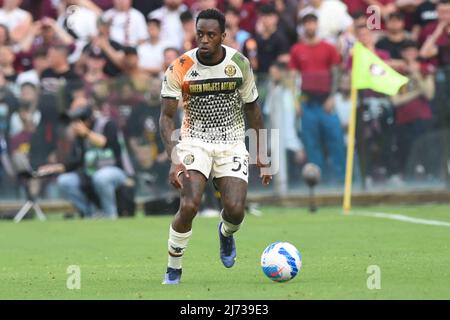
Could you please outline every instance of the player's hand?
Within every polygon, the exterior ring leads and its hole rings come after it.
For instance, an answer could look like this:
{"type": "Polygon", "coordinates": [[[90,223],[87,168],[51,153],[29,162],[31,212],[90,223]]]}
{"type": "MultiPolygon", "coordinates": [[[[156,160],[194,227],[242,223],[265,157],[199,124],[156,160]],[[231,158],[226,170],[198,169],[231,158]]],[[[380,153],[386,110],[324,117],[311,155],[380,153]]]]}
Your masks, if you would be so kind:
{"type": "Polygon", "coordinates": [[[260,169],[260,177],[262,180],[262,184],[265,186],[269,185],[272,179],[272,174],[270,174],[270,170],[269,169],[270,165],[268,164],[262,164],[258,159],[257,164],[257,165],[260,169]]]}
{"type": "Polygon", "coordinates": [[[182,163],[176,164],[172,163],[169,173],[169,183],[177,189],[182,189],[183,187],[180,177],[183,174],[186,178],[190,177],[188,172],[186,168],[182,163]]]}

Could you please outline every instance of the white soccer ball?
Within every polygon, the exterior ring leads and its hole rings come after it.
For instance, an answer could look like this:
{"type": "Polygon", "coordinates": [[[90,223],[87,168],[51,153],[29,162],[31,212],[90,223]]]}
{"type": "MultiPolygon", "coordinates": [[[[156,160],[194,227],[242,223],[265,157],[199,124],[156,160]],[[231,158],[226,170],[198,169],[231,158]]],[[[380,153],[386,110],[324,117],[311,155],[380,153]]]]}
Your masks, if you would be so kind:
{"type": "Polygon", "coordinates": [[[279,282],[284,282],[293,279],[300,271],[302,264],[302,256],[295,246],[287,242],[276,242],[269,245],[262,254],[261,259],[261,266],[264,273],[271,280],[279,282]]]}

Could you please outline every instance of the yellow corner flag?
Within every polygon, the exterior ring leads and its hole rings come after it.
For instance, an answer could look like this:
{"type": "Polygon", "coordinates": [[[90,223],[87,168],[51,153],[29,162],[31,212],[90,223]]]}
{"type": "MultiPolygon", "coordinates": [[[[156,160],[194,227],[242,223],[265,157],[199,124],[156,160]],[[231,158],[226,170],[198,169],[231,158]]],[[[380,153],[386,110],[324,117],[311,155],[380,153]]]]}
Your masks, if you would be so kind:
{"type": "Polygon", "coordinates": [[[389,95],[395,95],[403,85],[407,83],[409,79],[394,70],[384,62],[376,55],[357,41],[353,48],[352,77],[352,81],[351,98],[352,106],[348,130],[348,139],[345,184],[343,207],[345,213],[348,213],[351,208],[351,195],[353,171],[354,148],[355,142],[356,115],[357,93],[357,89],[368,89],[389,95]]]}
{"type": "Polygon", "coordinates": [[[389,95],[395,95],[399,91],[400,87],[408,82],[408,78],[400,74],[389,66],[375,54],[357,41],[353,49],[352,78],[352,86],[357,89],[368,89],[389,95]]]}

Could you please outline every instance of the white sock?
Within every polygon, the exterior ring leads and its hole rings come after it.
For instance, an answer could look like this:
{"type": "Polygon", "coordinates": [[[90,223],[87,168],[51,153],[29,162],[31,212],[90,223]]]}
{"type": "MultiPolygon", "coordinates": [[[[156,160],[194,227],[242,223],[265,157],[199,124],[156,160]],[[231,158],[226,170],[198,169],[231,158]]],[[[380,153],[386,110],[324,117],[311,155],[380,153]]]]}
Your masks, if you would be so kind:
{"type": "Polygon", "coordinates": [[[237,225],[231,223],[223,219],[223,211],[222,209],[221,217],[222,223],[223,221],[221,228],[221,233],[226,237],[228,237],[232,235],[237,231],[239,230],[242,223],[237,225]]]}
{"type": "Polygon", "coordinates": [[[169,229],[168,252],[169,252],[168,259],[168,267],[176,269],[182,269],[182,257],[187,246],[189,240],[193,230],[191,230],[185,233],[181,233],[174,231],[171,224],[169,229]]]}

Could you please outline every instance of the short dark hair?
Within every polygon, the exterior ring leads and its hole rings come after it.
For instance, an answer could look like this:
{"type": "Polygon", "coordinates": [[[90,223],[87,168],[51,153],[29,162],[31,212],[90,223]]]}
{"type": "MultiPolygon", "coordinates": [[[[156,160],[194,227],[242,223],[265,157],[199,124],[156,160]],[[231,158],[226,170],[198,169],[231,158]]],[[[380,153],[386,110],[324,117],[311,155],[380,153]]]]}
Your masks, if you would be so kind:
{"type": "Polygon", "coordinates": [[[222,12],[216,9],[208,9],[201,11],[198,15],[196,21],[196,25],[197,25],[199,20],[202,19],[210,19],[217,20],[219,24],[221,32],[224,33],[225,31],[225,17],[222,12]]]}
{"type": "Polygon", "coordinates": [[[138,51],[137,51],[136,47],[128,46],[124,47],[123,47],[122,51],[123,51],[125,55],[138,55],[138,51]]]}
{"type": "Polygon", "coordinates": [[[163,52],[164,54],[169,51],[173,51],[177,53],[179,55],[180,53],[178,49],[174,47],[168,47],[164,49],[163,52]]]}
{"type": "Polygon", "coordinates": [[[191,12],[188,10],[185,11],[180,14],[180,19],[182,23],[185,23],[193,20],[193,16],[191,12]]]}
{"type": "Polygon", "coordinates": [[[66,56],[70,55],[71,51],[71,48],[68,46],[64,44],[60,43],[54,43],[56,44],[52,44],[49,49],[53,49],[66,55],[66,56]]]}
{"type": "Polygon", "coordinates": [[[314,14],[313,13],[309,13],[305,15],[301,18],[300,23],[301,24],[305,24],[307,22],[312,21],[316,21],[316,22],[318,21],[318,17],[314,14]]]}
{"type": "Polygon", "coordinates": [[[403,21],[405,17],[404,18],[404,14],[399,11],[395,11],[395,12],[390,13],[388,16],[387,20],[389,21],[393,19],[403,20],[401,21],[403,21]]]}
{"type": "Polygon", "coordinates": [[[156,18],[150,18],[148,19],[147,20],[147,24],[153,23],[157,25],[159,28],[161,25],[161,20],[156,18]]]}
{"type": "Polygon", "coordinates": [[[273,15],[271,14],[277,15],[277,12],[275,6],[272,4],[266,4],[264,5],[260,6],[258,10],[260,15],[273,15]]]}

